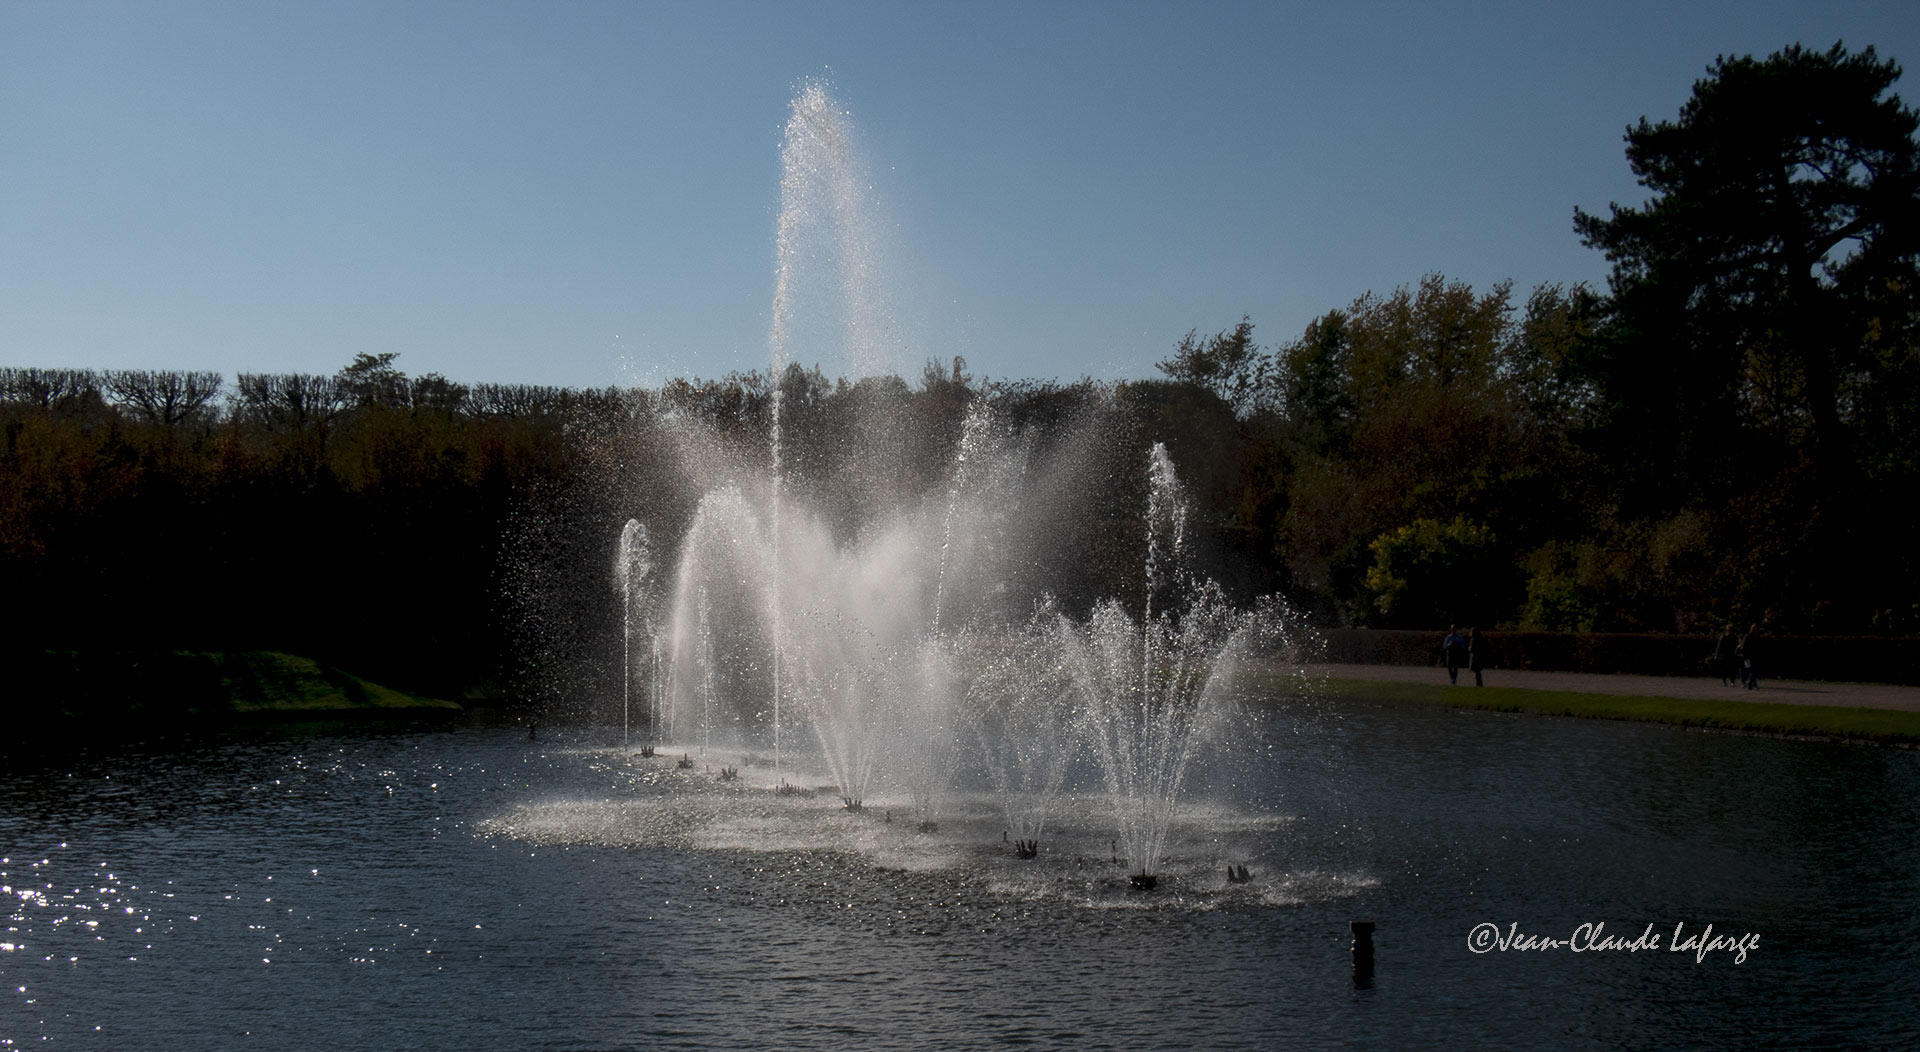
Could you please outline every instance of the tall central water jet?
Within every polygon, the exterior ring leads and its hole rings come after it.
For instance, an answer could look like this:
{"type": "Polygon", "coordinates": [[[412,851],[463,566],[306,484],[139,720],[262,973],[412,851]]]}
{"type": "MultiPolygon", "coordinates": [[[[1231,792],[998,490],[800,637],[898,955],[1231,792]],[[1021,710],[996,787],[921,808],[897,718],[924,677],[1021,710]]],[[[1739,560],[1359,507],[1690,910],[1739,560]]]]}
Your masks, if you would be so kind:
{"type": "Polygon", "coordinates": [[[771,468],[770,521],[771,540],[768,609],[774,646],[769,661],[775,766],[782,764],[785,613],[782,598],[785,485],[783,413],[789,353],[795,327],[794,303],[809,264],[817,263],[805,249],[809,246],[824,247],[828,267],[838,271],[837,291],[842,301],[842,354],[861,376],[881,359],[875,324],[882,315],[873,302],[872,251],[862,193],[863,179],[844,114],[818,82],[808,82],[792,101],[781,148],[781,205],[775,237],[775,286],[769,342],[772,386],[769,437],[771,468]]]}

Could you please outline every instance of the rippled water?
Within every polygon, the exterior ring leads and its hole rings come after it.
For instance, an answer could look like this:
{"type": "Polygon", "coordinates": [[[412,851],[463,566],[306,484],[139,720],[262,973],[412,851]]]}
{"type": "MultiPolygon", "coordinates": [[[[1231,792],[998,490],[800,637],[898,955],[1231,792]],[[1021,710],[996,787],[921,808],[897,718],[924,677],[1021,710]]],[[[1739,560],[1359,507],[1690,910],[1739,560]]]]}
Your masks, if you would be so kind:
{"type": "Polygon", "coordinates": [[[1913,1048],[1920,1028],[1920,757],[1906,752],[1355,702],[1305,722],[1273,717],[1205,770],[1158,893],[1128,892],[1099,800],[1075,799],[1033,863],[1005,852],[990,798],[962,793],[930,835],[904,821],[905,799],[848,815],[830,795],[776,796],[760,768],[731,783],[601,746],[587,733],[536,742],[499,727],[273,728],[190,742],[9,761],[0,788],[0,882],[6,893],[0,949],[0,1048],[645,1048],[1197,1047],[1913,1048]],[[1470,951],[1476,924],[1561,940],[1590,921],[1631,940],[1651,924],[1663,942],[1650,952],[1470,951]],[[1761,937],[1746,955],[1668,951],[1674,925],[1761,937]],[[1372,984],[1355,984],[1346,926],[1355,917],[1378,922],[1372,984]],[[1225,863],[1249,865],[1251,884],[1227,884],[1225,863]]]}

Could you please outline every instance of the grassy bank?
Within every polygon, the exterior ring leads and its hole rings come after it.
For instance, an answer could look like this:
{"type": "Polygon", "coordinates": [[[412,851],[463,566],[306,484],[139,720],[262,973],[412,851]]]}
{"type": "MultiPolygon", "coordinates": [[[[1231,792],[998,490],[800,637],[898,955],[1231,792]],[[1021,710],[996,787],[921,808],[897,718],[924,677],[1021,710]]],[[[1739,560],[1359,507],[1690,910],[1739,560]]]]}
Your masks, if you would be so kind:
{"type": "Polygon", "coordinates": [[[223,686],[233,713],[247,715],[407,711],[461,711],[461,707],[452,701],[418,696],[374,683],[307,658],[275,652],[246,652],[217,655],[224,671],[223,686]]]}
{"type": "MultiPolygon", "coordinates": [[[[1443,704],[1454,707],[1494,711],[1650,722],[1739,732],[1866,742],[1920,748],[1920,713],[1894,710],[1550,691],[1505,687],[1473,687],[1360,680],[1330,680],[1323,685],[1328,695],[1395,701],[1443,704]]],[[[1276,676],[1272,684],[1277,691],[1298,691],[1299,681],[1276,676]]]]}
{"type": "Polygon", "coordinates": [[[11,664],[14,700],[8,715],[22,721],[77,725],[93,721],[154,725],[275,717],[339,717],[460,712],[456,703],[395,690],[307,657],[271,651],[150,651],[146,652],[38,651],[16,658],[11,664]]]}

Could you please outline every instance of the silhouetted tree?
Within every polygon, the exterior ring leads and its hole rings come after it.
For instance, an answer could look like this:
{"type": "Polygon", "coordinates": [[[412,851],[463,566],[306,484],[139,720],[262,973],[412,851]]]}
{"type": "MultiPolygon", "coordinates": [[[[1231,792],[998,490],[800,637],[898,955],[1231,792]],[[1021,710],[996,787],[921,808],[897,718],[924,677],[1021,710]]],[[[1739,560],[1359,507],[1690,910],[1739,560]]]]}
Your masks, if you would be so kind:
{"type": "Polygon", "coordinates": [[[347,405],[346,393],[334,377],[305,374],[264,374],[242,373],[237,376],[233,412],[254,426],[273,431],[301,432],[313,429],[324,435],[325,430],[347,405]]]}
{"type": "Polygon", "coordinates": [[[1627,451],[1635,479],[1677,501],[1720,494],[1757,479],[1753,442],[1797,449],[1844,471],[1859,413],[1888,371],[1883,325],[1891,318],[1908,334],[1920,297],[1920,116],[1888,92],[1902,71],[1867,48],[1856,55],[1839,43],[1824,52],[1793,46],[1764,58],[1718,58],[1674,121],[1640,121],[1626,132],[1628,163],[1653,198],[1639,208],[1613,205],[1605,218],[1576,209],[1575,229],[1612,261],[1610,330],[1592,371],[1606,415],[1607,441],[1627,451]]]}
{"type": "Polygon", "coordinates": [[[392,352],[376,354],[358,353],[352,362],[337,374],[336,380],[351,402],[360,407],[378,406],[393,407],[405,405],[408,400],[408,381],[406,375],[393,365],[399,354],[392,352]]]}
{"type": "Polygon", "coordinates": [[[1155,364],[1169,379],[1206,388],[1231,405],[1237,414],[1246,414],[1255,410],[1266,385],[1270,361],[1252,338],[1254,325],[1244,316],[1239,325],[1206,338],[1199,337],[1197,330],[1190,330],[1176,345],[1173,356],[1155,364]]]}
{"type": "Polygon", "coordinates": [[[51,409],[61,402],[86,397],[98,398],[101,385],[100,376],[91,370],[19,368],[0,368],[0,401],[51,409]]]}
{"type": "Polygon", "coordinates": [[[1595,430],[1589,443],[1619,477],[1627,521],[1665,521],[1662,532],[1694,536],[1704,564],[1731,564],[1720,589],[1721,613],[1742,619],[1763,615],[1808,628],[1873,619],[1890,594],[1920,585],[1898,502],[1920,479],[1914,398],[1920,391],[1920,142],[1920,115],[1890,92],[1901,68],[1867,48],[1855,55],[1839,43],[1823,52],[1792,46],[1765,58],[1717,59],[1674,121],[1640,121],[1626,133],[1628,163],[1653,196],[1641,207],[1612,206],[1606,219],[1576,210],[1576,230],[1613,263],[1607,319],[1585,364],[1595,392],[1595,430]],[[1702,523],[1679,529],[1696,508],[1708,512],[1702,523]]]}
{"type": "Polygon", "coordinates": [[[108,370],[104,375],[104,387],[114,400],[136,410],[149,421],[169,428],[199,413],[213,401],[222,386],[223,378],[219,373],[134,370],[108,370]]]}

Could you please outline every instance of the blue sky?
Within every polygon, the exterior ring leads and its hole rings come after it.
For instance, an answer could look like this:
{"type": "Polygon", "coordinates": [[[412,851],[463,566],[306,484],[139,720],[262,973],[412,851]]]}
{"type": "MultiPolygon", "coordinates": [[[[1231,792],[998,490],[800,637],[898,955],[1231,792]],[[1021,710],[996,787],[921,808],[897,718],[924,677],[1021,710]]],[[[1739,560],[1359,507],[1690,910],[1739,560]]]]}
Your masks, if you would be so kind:
{"type": "MultiPolygon", "coordinates": [[[[924,358],[964,355],[977,376],[1144,378],[1186,330],[1217,331],[1248,315],[1266,344],[1293,338],[1314,315],[1436,271],[1473,284],[1604,281],[1605,262],[1572,235],[1571,211],[1641,200],[1621,153],[1624,127],[1641,116],[1672,117],[1714,56],[1844,41],[1920,65],[1920,4],[1907,2],[1559,4],[1025,3],[106,3],[0,0],[0,364],[333,372],[359,352],[399,352],[401,368],[466,380],[600,386],[765,367],[768,355],[781,128],[797,84],[823,75],[854,123],[888,239],[885,256],[910,378],[924,358]]],[[[831,349],[799,348],[796,357],[837,372],[831,349]]],[[[1914,74],[1898,90],[1920,103],[1914,74]]]]}

